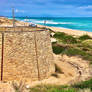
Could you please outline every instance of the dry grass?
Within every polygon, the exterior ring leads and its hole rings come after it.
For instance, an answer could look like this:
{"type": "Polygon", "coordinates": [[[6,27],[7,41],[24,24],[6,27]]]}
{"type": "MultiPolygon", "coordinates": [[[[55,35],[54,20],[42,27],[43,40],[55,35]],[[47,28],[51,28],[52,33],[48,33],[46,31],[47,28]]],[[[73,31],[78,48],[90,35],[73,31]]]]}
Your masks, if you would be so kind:
{"type": "Polygon", "coordinates": [[[12,82],[13,88],[14,88],[16,92],[28,92],[26,88],[25,82],[23,81],[22,81],[19,83],[18,83],[15,81],[12,82]]]}

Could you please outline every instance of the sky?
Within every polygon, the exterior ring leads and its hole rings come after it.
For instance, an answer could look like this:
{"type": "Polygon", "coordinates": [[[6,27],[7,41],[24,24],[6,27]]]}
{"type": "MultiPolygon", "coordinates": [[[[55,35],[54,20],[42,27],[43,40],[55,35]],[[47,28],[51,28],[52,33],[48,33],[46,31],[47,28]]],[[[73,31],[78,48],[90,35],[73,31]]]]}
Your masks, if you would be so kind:
{"type": "Polygon", "coordinates": [[[0,16],[11,16],[12,14],[12,7],[16,8],[15,9],[15,15],[18,16],[23,16],[38,17],[92,17],[92,0],[0,0],[0,16]]]}

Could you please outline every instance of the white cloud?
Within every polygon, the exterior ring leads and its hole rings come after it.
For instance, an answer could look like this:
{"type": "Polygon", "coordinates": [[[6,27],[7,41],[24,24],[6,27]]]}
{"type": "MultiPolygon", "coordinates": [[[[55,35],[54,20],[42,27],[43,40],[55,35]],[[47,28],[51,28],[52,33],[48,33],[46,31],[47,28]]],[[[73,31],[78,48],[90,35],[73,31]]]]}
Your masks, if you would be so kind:
{"type": "Polygon", "coordinates": [[[24,13],[25,11],[24,10],[20,10],[16,9],[15,12],[18,13],[24,13]]]}
{"type": "MultiPolygon", "coordinates": [[[[26,11],[23,10],[15,9],[15,13],[24,13],[26,11]]],[[[11,10],[7,10],[4,12],[12,12],[12,8],[11,10]]]]}
{"type": "Polygon", "coordinates": [[[89,6],[82,6],[78,8],[80,9],[92,9],[92,5],[87,5],[89,6]]]}

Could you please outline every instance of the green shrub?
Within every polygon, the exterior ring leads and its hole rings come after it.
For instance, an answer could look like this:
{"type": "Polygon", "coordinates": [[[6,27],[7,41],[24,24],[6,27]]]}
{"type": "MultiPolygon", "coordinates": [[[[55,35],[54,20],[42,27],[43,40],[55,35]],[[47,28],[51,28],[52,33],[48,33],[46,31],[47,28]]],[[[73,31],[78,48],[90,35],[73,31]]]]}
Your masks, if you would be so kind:
{"type": "Polygon", "coordinates": [[[62,50],[63,52],[65,48],[63,48],[59,46],[53,46],[55,45],[52,46],[53,52],[53,53],[57,54],[61,54],[62,52],[62,50]]]}
{"type": "Polygon", "coordinates": [[[72,89],[61,89],[55,88],[51,88],[50,90],[49,88],[47,92],[76,92],[75,89],[71,88],[72,89]]]}
{"type": "Polygon", "coordinates": [[[64,43],[72,44],[77,43],[77,39],[70,35],[68,35],[63,38],[65,39],[62,39],[64,43]]]}
{"type": "MultiPolygon", "coordinates": [[[[52,45],[53,53],[58,54],[65,54],[69,56],[80,56],[84,59],[89,61],[92,61],[92,54],[85,51],[84,49],[76,48],[67,47],[67,48],[56,45],[52,45]]],[[[91,64],[92,62],[89,63],[91,64]]]]}
{"type": "Polygon", "coordinates": [[[52,36],[59,40],[62,40],[63,44],[64,43],[72,44],[77,43],[77,39],[70,35],[68,35],[62,32],[58,32],[56,33],[54,34],[56,35],[52,36]]]}
{"type": "Polygon", "coordinates": [[[68,48],[70,49],[66,49],[63,53],[64,54],[66,54],[70,56],[81,55],[85,55],[85,52],[80,50],[81,49],[72,48],[68,48]]]}
{"type": "Polygon", "coordinates": [[[82,45],[86,47],[90,47],[89,48],[91,47],[92,49],[92,40],[88,39],[90,40],[86,40],[82,42],[82,45]]]}
{"type": "Polygon", "coordinates": [[[79,40],[83,40],[92,39],[90,36],[86,35],[83,35],[79,37],[79,40]]]}
{"type": "Polygon", "coordinates": [[[35,87],[30,89],[30,92],[78,92],[76,91],[75,90],[74,88],[68,88],[68,86],[59,86],[49,85],[45,85],[43,86],[42,84],[41,86],[35,87]]]}
{"type": "Polygon", "coordinates": [[[72,85],[72,87],[77,88],[83,89],[86,88],[90,88],[92,91],[92,79],[88,80],[83,82],[81,82],[77,84],[72,85]]]}
{"type": "Polygon", "coordinates": [[[52,45],[57,44],[57,42],[52,42],[52,45]]]}
{"type": "Polygon", "coordinates": [[[56,32],[53,37],[58,38],[56,39],[61,39],[65,37],[66,34],[62,32],[56,32]]]}
{"type": "Polygon", "coordinates": [[[82,57],[83,59],[87,60],[92,61],[92,55],[88,53],[87,53],[84,51],[80,49],[72,48],[68,48],[70,49],[67,49],[61,53],[63,54],[67,54],[69,56],[77,56],[75,55],[79,56],[78,55],[82,57]]]}
{"type": "MultiPolygon", "coordinates": [[[[57,34],[56,32],[54,36],[58,41],[59,42],[55,43],[52,44],[53,52],[56,54],[66,54],[70,56],[75,56],[73,55],[80,56],[84,59],[87,60],[92,61],[92,52],[91,54],[92,50],[92,39],[91,41],[92,38],[90,36],[86,35],[80,36],[79,39],[81,40],[78,40],[78,38],[74,38],[73,36],[69,35],[66,34],[61,32],[57,32],[57,34]],[[68,44],[70,46],[64,47],[63,47],[64,44],[68,44]],[[63,45],[61,46],[62,45],[57,45],[57,43],[62,44],[61,43],[61,41],[63,45]],[[74,46],[73,48],[73,44],[75,44],[74,46]],[[72,48],[71,46],[72,44],[72,48]]],[[[90,63],[92,63],[91,61],[90,63]]]]}

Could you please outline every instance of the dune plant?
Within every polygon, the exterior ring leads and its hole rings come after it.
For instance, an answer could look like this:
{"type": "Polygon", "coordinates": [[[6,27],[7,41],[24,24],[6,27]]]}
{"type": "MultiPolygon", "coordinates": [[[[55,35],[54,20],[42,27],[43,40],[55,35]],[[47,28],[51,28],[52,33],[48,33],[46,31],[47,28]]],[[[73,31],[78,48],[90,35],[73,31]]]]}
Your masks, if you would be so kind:
{"type": "Polygon", "coordinates": [[[61,48],[63,47],[53,45],[52,48],[54,53],[57,54],[61,54],[65,49],[66,48],[61,48]]]}
{"type": "Polygon", "coordinates": [[[73,84],[69,86],[65,85],[59,86],[61,85],[39,85],[33,88],[30,88],[30,92],[92,92],[92,79],[90,79],[88,80],[74,84],[73,84]]]}
{"type": "Polygon", "coordinates": [[[77,43],[78,42],[76,38],[70,35],[68,35],[62,32],[56,32],[53,37],[59,40],[62,40],[63,43],[72,44],[77,43]]]}
{"type": "Polygon", "coordinates": [[[83,40],[81,41],[85,40],[92,39],[92,37],[91,37],[88,35],[83,35],[79,37],[79,40],[83,40]]]}
{"type": "Polygon", "coordinates": [[[30,89],[30,92],[78,92],[73,88],[68,88],[68,86],[63,86],[51,85],[41,85],[30,89]]]}
{"type": "Polygon", "coordinates": [[[78,88],[82,89],[87,88],[91,89],[92,92],[92,79],[82,82],[72,85],[73,88],[78,88]]]}
{"type": "Polygon", "coordinates": [[[23,81],[22,81],[18,84],[15,80],[14,82],[13,80],[12,85],[15,90],[15,92],[25,92],[26,88],[25,86],[25,82],[23,81]]]}

